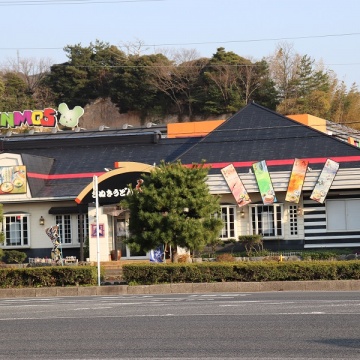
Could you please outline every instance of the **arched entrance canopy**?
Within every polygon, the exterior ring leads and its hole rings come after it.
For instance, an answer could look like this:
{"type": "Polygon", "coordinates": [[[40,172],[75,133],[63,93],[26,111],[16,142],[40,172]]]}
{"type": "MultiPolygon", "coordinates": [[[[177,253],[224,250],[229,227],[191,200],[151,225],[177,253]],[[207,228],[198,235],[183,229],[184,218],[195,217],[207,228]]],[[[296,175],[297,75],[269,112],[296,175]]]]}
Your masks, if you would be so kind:
{"type": "MultiPolygon", "coordinates": [[[[133,162],[122,162],[117,164],[118,168],[107,172],[98,177],[98,191],[99,205],[103,205],[119,203],[126,195],[129,190],[129,183],[134,188],[143,173],[149,173],[154,167],[148,164],[133,162]]],[[[95,202],[95,194],[93,194],[93,183],[91,182],[80,193],[75,200],[77,204],[87,204],[95,202]]]]}

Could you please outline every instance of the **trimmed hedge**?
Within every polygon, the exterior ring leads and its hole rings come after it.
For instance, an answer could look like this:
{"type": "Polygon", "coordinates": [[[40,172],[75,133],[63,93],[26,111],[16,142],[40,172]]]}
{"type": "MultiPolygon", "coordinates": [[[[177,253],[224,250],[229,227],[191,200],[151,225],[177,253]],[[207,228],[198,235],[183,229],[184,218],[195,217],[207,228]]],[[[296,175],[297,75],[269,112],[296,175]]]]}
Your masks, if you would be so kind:
{"type": "Polygon", "coordinates": [[[143,285],[169,283],[176,283],[225,282],[230,282],[234,281],[245,282],[286,281],[325,280],[341,280],[360,279],[360,261],[333,261],[311,262],[282,262],[278,263],[268,262],[216,263],[182,264],[129,264],[123,266],[123,275],[126,282],[131,285],[143,285]]]}
{"type": "Polygon", "coordinates": [[[48,267],[39,267],[23,268],[19,269],[15,268],[8,268],[0,269],[0,287],[3,288],[26,287],[43,287],[66,286],[93,285],[97,285],[97,268],[90,266],[79,267],[69,266],[70,267],[62,266],[52,266],[48,267]]]}

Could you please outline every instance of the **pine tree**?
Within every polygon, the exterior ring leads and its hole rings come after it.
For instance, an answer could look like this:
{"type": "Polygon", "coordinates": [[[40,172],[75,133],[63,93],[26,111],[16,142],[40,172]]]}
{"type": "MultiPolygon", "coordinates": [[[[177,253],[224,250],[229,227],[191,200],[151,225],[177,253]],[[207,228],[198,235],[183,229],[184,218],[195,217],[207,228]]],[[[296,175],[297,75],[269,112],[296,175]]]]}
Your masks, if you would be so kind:
{"type": "Polygon", "coordinates": [[[143,174],[141,186],[133,190],[121,204],[130,210],[130,216],[129,229],[131,234],[128,243],[131,249],[148,251],[154,249],[163,244],[168,248],[176,250],[178,246],[186,248],[191,252],[200,250],[206,245],[212,242],[219,237],[219,233],[223,225],[220,215],[219,197],[210,194],[209,189],[205,181],[208,171],[204,164],[194,164],[190,167],[183,166],[180,161],[169,164],[163,162],[149,174],[143,174]]]}

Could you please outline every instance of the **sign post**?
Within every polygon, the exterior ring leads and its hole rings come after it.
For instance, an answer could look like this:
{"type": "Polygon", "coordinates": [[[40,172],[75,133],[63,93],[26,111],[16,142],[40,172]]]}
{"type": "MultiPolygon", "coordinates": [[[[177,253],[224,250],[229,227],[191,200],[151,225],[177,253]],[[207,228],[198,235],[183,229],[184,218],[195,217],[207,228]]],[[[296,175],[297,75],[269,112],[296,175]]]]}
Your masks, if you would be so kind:
{"type": "Polygon", "coordinates": [[[100,286],[100,245],[99,226],[99,206],[98,187],[98,178],[95,174],[93,177],[93,190],[95,194],[96,213],[95,218],[96,216],[96,228],[97,248],[97,268],[98,286],[100,286]]]}

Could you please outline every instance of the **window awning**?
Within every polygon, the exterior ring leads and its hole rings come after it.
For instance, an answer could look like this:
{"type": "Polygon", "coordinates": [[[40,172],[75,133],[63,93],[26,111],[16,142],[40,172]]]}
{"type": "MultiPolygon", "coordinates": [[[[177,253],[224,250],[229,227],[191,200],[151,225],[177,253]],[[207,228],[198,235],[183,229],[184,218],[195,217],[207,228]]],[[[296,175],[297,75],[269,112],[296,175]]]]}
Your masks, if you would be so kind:
{"type": "Polygon", "coordinates": [[[56,215],[71,214],[77,214],[82,213],[80,207],[76,206],[67,206],[63,207],[51,207],[48,212],[50,214],[56,215]]]}

